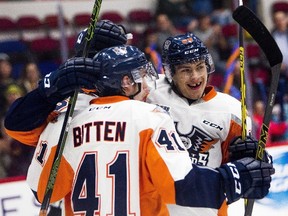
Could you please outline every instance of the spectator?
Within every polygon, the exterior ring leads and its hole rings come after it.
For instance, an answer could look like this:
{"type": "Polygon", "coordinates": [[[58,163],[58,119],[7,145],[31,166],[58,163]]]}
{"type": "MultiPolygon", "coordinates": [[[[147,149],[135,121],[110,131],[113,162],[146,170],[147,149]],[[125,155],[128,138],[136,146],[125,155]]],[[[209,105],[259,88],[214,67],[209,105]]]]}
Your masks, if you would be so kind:
{"type": "Polygon", "coordinates": [[[211,0],[188,0],[188,6],[190,10],[194,14],[197,16],[203,14],[211,14],[213,10],[213,1],[211,0]]]}
{"type": "MultiPolygon", "coordinates": [[[[0,119],[1,123],[0,134],[0,178],[9,177],[13,176],[26,175],[27,170],[34,150],[28,146],[26,146],[12,138],[7,135],[4,129],[3,123],[4,121],[4,114],[0,119]]],[[[9,84],[4,92],[5,98],[7,102],[5,112],[15,100],[24,95],[22,88],[15,84],[9,84]]]]}
{"type": "MultiPolygon", "coordinates": [[[[267,145],[273,145],[273,142],[283,141],[285,138],[285,133],[288,128],[288,124],[286,122],[281,119],[281,108],[279,104],[275,104],[273,108],[271,121],[269,125],[268,136],[267,141],[267,145]]],[[[264,101],[259,100],[254,103],[253,112],[253,119],[255,135],[256,138],[260,138],[261,130],[262,125],[265,111],[265,106],[263,102],[264,101]]]]}
{"type": "Polygon", "coordinates": [[[233,19],[232,17],[232,13],[230,9],[226,7],[225,8],[225,4],[223,0],[214,0],[213,2],[214,8],[211,14],[211,19],[213,23],[216,23],[222,26],[229,24],[235,21],[233,19]]]}
{"type": "Polygon", "coordinates": [[[255,135],[255,136],[258,140],[260,137],[261,126],[262,124],[265,111],[265,106],[262,100],[256,100],[253,106],[253,129],[254,129],[253,131],[255,135]]]}
{"type": "Polygon", "coordinates": [[[202,40],[209,50],[215,63],[216,71],[220,72],[223,74],[225,70],[225,63],[224,59],[229,55],[230,51],[228,44],[222,33],[222,29],[220,25],[212,23],[210,15],[207,15],[203,14],[199,16],[198,21],[198,26],[193,33],[197,36],[202,40]],[[228,55],[227,54],[228,51],[228,55]]]}
{"type": "MultiPolygon", "coordinates": [[[[284,121],[288,124],[288,94],[285,94],[283,98],[283,117],[284,121]]],[[[285,133],[284,140],[288,140],[288,128],[287,128],[285,133]]]]}
{"type": "Polygon", "coordinates": [[[172,36],[174,36],[180,33],[171,21],[169,17],[165,14],[158,14],[156,17],[156,26],[157,32],[156,30],[157,39],[156,43],[158,51],[161,52],[162,50],[162,48],[163,44],[167,37],[172,36]]]}
{"type": "Polygon", "coordinates": [[[157,48],[157,35],[154,30],[150,31],[148,29],[145,33],[145,37],[144,52],[147,58],[154,66],[159,74],[163,73],[162,61],[161,56],[157,48]]]}
{"type": "Polygon", "coordinates": [[[285,137],[285,133],[288,128],[288,124],[281,118],[282,114],[282,110],[280,104],[275,104],[272,111],[272,118],[269,127],[269,133],[271,142],[276,142],[283,141],[285,137]]]}
{"type": "Polygon", "coordinates": [[[189,0],[158,0],[157,3],[156,11],[156,15],[162,14],[166,14],[171,20],[176,27],[181,27],[185,26],[189,23],[191,19],[195,19],[195,16],[193,16],[192,12],[189,8],[187,4],[189,3],[189,0]]]}
{"type": "Polygon", "coordinates": [[[286,13],[282,11],[277,11],[273,13],[273,20],[274,26],[272,32],[272,36],[273,36],[281,51],[283,55],[283,59],[282,70],[285,71],[287,77],[288,75],[288,30],[288,17],[286,13]]]}
{"type": "Polygon", "coordinates": [[[8,55],[4,53],[0,53],[0,99],[1,103],[0,110],[0,116],[2,116],[5,111],[6,102],[5,95],[5,90],[9,84],[11,84],[15,82],[15,81],[12,77],[12,67],[9,56],[8,55]]]}
{"type": "Polygon", "coordinates": [[[38,87],[38,83],[41,77],[41,74],[37,65],[35,62],[29,62],[24,65],[22,72],[18,81],[19,85],[22,86],[25,91],[25,93],[27,93],[37,88],[38,87]]]}
{"type": "Polygon", "coordinates": [[[10,84],[14,82],[14,79],[12,77],[12,67],[9,56],[8,55],[4,53],[0,53],[0,81],[1,85],[6,85],[10,84]]]}
{"type": "Polygon", "coordinates": [[[273,36],[281,51],[283,56],[283,59],[281,67],[281,72],[279,80],[278,93],[276,101],[280,104],[282,110],[283,108],[284,110],[283,103],[283,99],[284,95],[288,93],[287,87],[288,77],[288,17],[286,13],[282,11],[275,11],[273,14],[273,20],[274,26],[272,32],[272,36],[273,36]]]}

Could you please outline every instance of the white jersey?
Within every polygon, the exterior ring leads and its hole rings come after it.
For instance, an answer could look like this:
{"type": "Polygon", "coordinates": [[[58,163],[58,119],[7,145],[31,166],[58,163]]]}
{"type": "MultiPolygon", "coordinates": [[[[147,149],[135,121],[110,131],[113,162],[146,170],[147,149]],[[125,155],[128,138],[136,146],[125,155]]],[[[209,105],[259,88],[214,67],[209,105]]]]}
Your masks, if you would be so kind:
{"type": "MultiPolygon", "coordinates": [[[[156,83],[156,90],[151,90],[147,98],[147,102],[157,104],[167,110],[171,115],[174,121],[176,128],[176,130],[188,150],[191,161],[196,164],[212,167],[218,167],[223,163],[229,161],[229,156],[228,149],[230,141],[237,136],[241,136],[241,105],[239,101],[229,95],[218,92],[217,93],[211,85],[205,88],[205,96],[197,101],[189,105],[187,99],[181,97],[172,90],[170,84],[166,81],[165,77],[160,75],[159,79],[156,83]]],[[[205,216],[226,215],[227,211],[223,205],[224,210],[197,208],[191,208],[172,205],[169,205],[170,214],[173,215],[205,216]]],[[[248,133],[251,132],[251,122],[249,117],[247,123],[248,133]]]]}
{"type": "MultiPolygon", "coordinates": [[[[42,153],[45,152],[46,156],[50,154],[52,148],[55,148],[58,143],[66,112],[68,103],[68,100],[65,100],[56,104],[58,105],[48,119],[51,120],[50,121],[42,132],[42,130],[38,131],[39,130],[33,131],[33,135],[32,142],[39,142],[36,144],[30,144],[36,147],[32,161],[30,167],[33,167],[33,176],[29,171],[27,177],[27,182],[30,187],[33,191],[37,191],[39,184],[39,180],[43,167],[39,165],[39,159],[43,157],[42,153]]],[[[75,104],[75,108],[73,114],[73,118],[79,114],[83,110],[89,106],[89,102],[96,97],[85,94],[79,93],[77,99],[77,103],[75,104]]],[[[65,211],[62,211],[62,215],[65,216],[65,211]]],[[[47,161],[43,161],[44,165],[47,161]]]]}
{"type": "MultiPolygon", "coordinates": [[[[78,213],[87,207],[82,208],[86,201],[91,205],[91,211],[98,212],[99,215],[116,214],[110,211],[115,208],[116,203],[120,205],[128,204],[130,214],[117,214],[121,215],[140,215],[140,208],[142,215],[168,215],[167,208],[160,207],[156,197],[150,184],[139,180],[139,160],[147,154],[151,159],[150,173],[157,184],[163,186],[168,183],[169,187],[165,186],[163,191],[168,194],[166,202],[175,202],[174,181],[184,178],[192,167],[187,153],[179,137],[172,136],[179,144],[180,150],[167,151],[165,145],[155,141],[161,137],[158,132],[167,129],[167,133],[172,133],[175,129],[170,117],[165,113],[160,113],[157,106],[133,100],[115,103],[101,105],[102,98],[98,98],[96,103],[89,106],[77,102],[76,113],[72,120],[57,177],[51,201],[54,202],[65,196],[65,216],[72,215],[72,209],[78,213]],[[148,141],[145,137],[156,130],[153,136],[154,147],[141,146],[143,141],[148,141]],[[117,182],[117,175],[124,175],[126,172],[127,182],[117,182]],[[147,190],[147,186],[149,190],[140,197],[145,201],[140,203],[139,190],[147,190]],[[72,199],[74,205],[73,208],[66,203],[72,199]],[[85,169],[95,162],[95,167],[89,170],[85,169]],[[166,174],[169,178],[164,185],[163,178],[166,174]],[[178,163],[187,164],[179,169],[178,163]],[[145,185],[145,189],[140,186],[139,181],[145,185]],[[81,113],[77,112],[78,108],[83,109],[81,113]],[[162,175],[157,174],[160,168],[162,175]],[[159,155],[165,163],[158,159],[159,155]],[[65,195],[71,188],[72,192],[65,195]],[[92,195],[88,194],[88,187],[92,195]],[[120,190],[113,191],[113,187],[120,190]],[[166,191],[170,187],[171,191],[166,191]],[[155,205],[155,210],[151,207],[155,205]]],[[[41,135],[31,164],[28,171],[27,180],[32,190],[37,191],[38,196],[43,196],[53,156],[59,137],[64,115],[60,115],[57,123],[49,123],[41,135]]],[[[148,176],[143,166],[141,176],[148,176]]],[[[166,136],[164,142],[168,141],[166,136]]],[[[84,98],[84,102],[89,98],[84,98]]]]}

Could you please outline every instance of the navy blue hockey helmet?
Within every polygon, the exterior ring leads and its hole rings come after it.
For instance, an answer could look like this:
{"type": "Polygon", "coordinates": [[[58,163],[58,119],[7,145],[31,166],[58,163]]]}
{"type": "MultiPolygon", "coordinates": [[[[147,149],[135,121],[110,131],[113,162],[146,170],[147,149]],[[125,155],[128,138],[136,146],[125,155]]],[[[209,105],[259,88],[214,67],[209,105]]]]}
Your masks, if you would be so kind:
{"type": "Polygon", "coordinates": [[[168,37],[165,41],[163,45],[162,58],[163,65],[165,74],[169,82],[172,82],[172,78],[175,73],[175,65],[185,64],[191,62],[196,62],[200,60],[204,60],[206,65],[208,74],[209,74],[215,71],[214,63],[210,54],[207,48],[199,38],[192,33],[187,33],[172,37],[168,37]]]}
{"type": "Polygon", "coordinates": [[[152,63],[147,60],[144,53],[134,46],[128,45],[121,45],[108,48],[102,50],[93,57],[94,61],[99,63],[99,78],[96,83],[97,94],[100,96],[119,95],[123,94],[122,90],[123,86],[122,83],[122,78],[127,75],[133,83],[142,83],[143,77],[148,78],[152,80],[157,80],[158,76],[157,72],[152,63]]]}

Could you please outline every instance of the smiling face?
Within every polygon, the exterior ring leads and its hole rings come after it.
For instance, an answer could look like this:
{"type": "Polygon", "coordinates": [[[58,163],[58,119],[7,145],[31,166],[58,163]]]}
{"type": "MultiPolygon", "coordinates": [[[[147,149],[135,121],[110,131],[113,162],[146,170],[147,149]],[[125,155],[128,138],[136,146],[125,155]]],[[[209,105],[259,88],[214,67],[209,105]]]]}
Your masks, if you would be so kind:
{"type": "Polygon", "coordinates": [[[175,66],[175,74],[173,77],[173,82],[180,94],[189,99],[196,100],[202,97],[206,86],[207,84],[208,77],[207,68],[204,60],[199,61],[191,63],[187,63],[175,66]]]}

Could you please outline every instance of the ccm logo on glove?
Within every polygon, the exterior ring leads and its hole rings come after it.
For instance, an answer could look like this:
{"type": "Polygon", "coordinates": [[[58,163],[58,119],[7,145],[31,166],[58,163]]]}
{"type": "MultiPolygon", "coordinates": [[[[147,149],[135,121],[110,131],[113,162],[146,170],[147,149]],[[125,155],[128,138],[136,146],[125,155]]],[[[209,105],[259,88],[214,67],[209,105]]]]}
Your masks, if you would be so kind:
{"type": "Polygon", "coordinates": [[[231,171],[232,174],[234,178],[235,184],[235,191],[237,194],[241,194],[241,189],[240,176],[238,170],[235,165],[231,163],[227,163],[228,166],[231,171]]]}
{"type": "Polygon", "coordinates": [[[50,88],[50,78],[49,80],[51,73],[50,73],[46,75],[44,79],[44,88],[50,88]]]}

